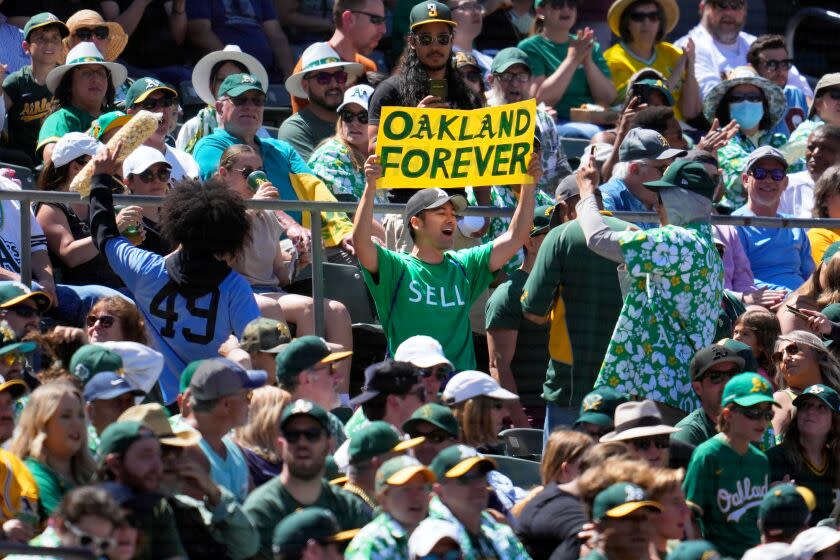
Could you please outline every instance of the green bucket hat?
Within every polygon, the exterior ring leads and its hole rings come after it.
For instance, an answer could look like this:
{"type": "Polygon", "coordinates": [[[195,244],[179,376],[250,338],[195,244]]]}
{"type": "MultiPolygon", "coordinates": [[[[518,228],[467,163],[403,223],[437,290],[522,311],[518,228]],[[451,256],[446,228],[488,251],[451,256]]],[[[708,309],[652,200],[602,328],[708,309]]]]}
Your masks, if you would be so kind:
{"type": "Polygon", "coordinates": [[[225,97],[235,98],[249,91],[258,91],[265,94],[265,89],[258,79],[249,74],[238,73],[230,75],[224,80],[218,90],[217,99],[225,97]]]}
{"type": "Polygon", "coordinates": [[[274,529],[272,537],[272,548],[275,553],[292,556],[301,552],[312,539],[322,544],[348,541],[358,533],[358,529],[346,531],[341,531],[337,518],[331,511],[318,507],[305,507],[294,512],[283,519],[274,529]]]}
{"type": "Polygon", "coordinates": [[[433,403],[427,403],[414,411],[409,420],[405,421],[402,427],[403,431],[407,433],[412,433],[417,426],[422,423],[428,423],[448,433],[453,437],[458,438],[460,431],[459,425],[450,408],[441,404],[433,403]]]}
{"type": "Polygon", "coordinates": [[[73,355],[70,360],[69,371],[78,378],[85,384],[96,374],[102,372],[113,372],[119,374],[123,372],[123,361],[120,355],[104,346],[96,344],[88,344],[79,348],[73,355]]]}
{"type": "Polygon", "coordinates": [[[391,458],[380,466],[377,471],[375,477],[375,491],[379,493],[388,486],[401,486],[407,483],[418,474],[422,474],[428,484],[435,482],[436,478],[434,472],[429,468],[423,465],[415,458],[403,455],[398,457],[391,458]]]}
{"type": "Polygon", "coordinates": [[[672,188],[682,188],[688,191],[694,192],[710,199],[712,198],[716,187],[716,183],[707,172],[703,164],[686,160],[677,160],[668,167],[660,180],[644,183],[645,186],[654,190],[672,188]]]}
{"type": "Polygon", "coordinates": [[[528,55],[522,50],[516,47],[509,47],[499,51],[493,59],[490,69],[491,73],[496,74],[502,73],[512,66],[518,64],[522,64],[531,70],[531,64],[528,59],[528,55]]]}
{"type": "Polygon", "coordinates": [[[121,111],[112,111],[99,116],[92,124],[87,133],[98,140],[101,140],[102,136],[108,132],[116,128],[124,125],[133,118],[121,111]]]}
{"type": "Polygon", "coordinates": [[[618,406],[629,401],[628,397],[622,393],[608,386],[600,386],[589,393],[585,396],[581,404],[579,417],[574,424],[576,426],[581,423],[588,423],[604,427],[608,427],[613,425],[615,411],[618,406]]]}
{"type": "Polygon", "coordinates": [[[166,84],[156,79],[148,77],[144,77],[135,81],[128,90],[125,97],[125,106],[127,110],[136,104],[142,102],[151,94],[155,92],[160,91],[167,93],[174,97],[178,97],[178,92],[166,84]]]}
{"type": "Polygon", "coordinates": [[[296,416],[307,416],[312,418],[318,422],[328,433],[331,433],[330,424],[327,411],[313,402],[308,400],[298,399],[289,404],[282,412],[280,420],[280,425],[281,429],[290,419],[296,416]]]}
{"type": "Polygon", "coordinates": [[[432,462],[430,466],[438,480],[459,478],[467,473],[477,466],[481,466],[485,473],[490,471],[496,468],[496,462],[477,452],[474,448],[465,445],[457,444],[449,447],[439,452],[432,462]]]}
{"type": "Polygon", "coordinates": [[[425,438],[421,437],[405,440],[394,426],[384,421],[372,421],[360,428],[350,439],[348,449],[349,460],[351,464],[358,464],[387,453],[396,452],[401,452],[416,446],[423,442],[425,438]]]}
{"type": "Polygon", "coordinates": [[[26,23],[23,29],[24,39],[25,41],[29,41],[30,33],[34,30],[43,27],[50,26],[54,26],[58,28],[62,38],[69,36],[69,30],[64,22],[61,21],[58,17],[51,13],[47,12],[42,12],[31,17],[26,23]]]}
{"type": "MultiPolygon", "coordinates": [[[[808,387],[799,395],[793,400],[793,406],[799,406],[805,400],[809,398],[816,398],[823,402],[834,414],[840,414],[840,395],[832,388],[822,384],[815,384],[808,387]]],[[[0,349],[0,354],[2,354],[2,349],[0,349]]]]}
{"type": "Polygon", "coordinates": [[[285,323],[273,319],[262,317],[253,320],[247,324],[243,332],[240,342],[240,347],[247,352],[261,352],[277,354],[292,340],[290,331],[288,327],[285,323]]]}
{"type": "Polygon", "coordinates": [[[104,430],[100,437],[100,442],[98,450],[101,461],[109,454],[114,453],[121,455],[126,452],[133,443],[141,439],[150,438],[158,439],[151,429],[144,424],[138,421],[119,421],[111,424],[104,430]]]}
{"type": "Polygon", "coordinates": [[[750,407],[762,403],[767,402],[771,403],[775,406],[781,406],[773,399],[773,389],[769,382],[757,373],[747,372],[735,376],[725,385],[722,397],[722,406],[726,406],[733,403],[743,407],[750,407]]]}
{"type": "Polygon", "coordinates": [[[651,508],[661,512],[661,505],[657,502],[650,499],[644,489],[637,485],[626,482],[619,482],[608,487],[596,495],[592,508],[592,521],[600,521],[606,517],[613,518],[622,518],[642,508],[651,508]]]}
{"type": "Polygon", "coordinates": [[[445,23],[454,28],[458,25],[452,19],[451,11],[449,7],[441,3],[434,0],[427,0],[417,4],[411,9],[409,21],[412,32],[416,27],[424,24],[438,22],[445,23]]]}

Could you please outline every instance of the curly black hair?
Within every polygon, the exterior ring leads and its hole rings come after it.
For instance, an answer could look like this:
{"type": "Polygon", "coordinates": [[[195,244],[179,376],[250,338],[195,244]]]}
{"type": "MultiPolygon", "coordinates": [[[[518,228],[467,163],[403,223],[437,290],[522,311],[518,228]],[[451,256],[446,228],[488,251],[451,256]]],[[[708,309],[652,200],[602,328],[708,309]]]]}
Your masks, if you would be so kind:
{"type": "MultiPolygon", "coordinates": [[[[417,56],[416,51],[407,44],[399,62],[399,73],[398,90],[402,106],[416,107],[420,101],[430,94],[430,78],[425,68],[417,56]]],[[[448,84],[448,101],[452,103],[455,108],[466,110],[481,107],[481,103],[478,99],[466,85],[454,65],[454,58],[450,53],[450,58],[446,65],[446,80],[448,84]]]]}
{"type": "Polygon", "coordinates": [[[203,183],[197,180],[186,180],[179,182],[167,196],[162,209],[162,232],[167,239],[174,244],[180,244],[186,252],[219,255],[237,254],[250,239],[251,228],[243,201],[218,179],[211,179],[203,183]]]}

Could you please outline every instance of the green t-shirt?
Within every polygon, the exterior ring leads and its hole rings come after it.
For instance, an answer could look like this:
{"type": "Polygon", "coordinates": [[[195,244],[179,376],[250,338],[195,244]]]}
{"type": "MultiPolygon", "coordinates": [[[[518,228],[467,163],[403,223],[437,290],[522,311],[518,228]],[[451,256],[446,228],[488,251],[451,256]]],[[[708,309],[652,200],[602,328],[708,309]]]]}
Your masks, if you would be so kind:
{"type": "Polygon", "coordinates": [[[816,499],[816,507],[811,516],[811,525],[831,516],[836,499],[840,496],[840,491],[835,483],[835,479],[837,464],[830,452],[826,452],[827,464],[823,473],[815,472],[813,468],[803,461],[801,466],[798,470],[784,445],[780,445],[770,449],[767,453],[767,457],[770,463],[770,483],[780,481],[787,475],[799,486],[807,487],[813,492],[816,499]]]}
{"type": "Polygon", "coordinates": [[[681,430],[672,434],[670,438],[690,444],[696,447],[715,436],[718,432],[715,424],[707,415],[702,408],[697,408],[677,423],[675,427],[681,430]]]}
{"type": "Polygon", "coordinates": [[[49,113],[52,94],[44,84],[39,84],[35,81],[31,66],[25,66],[19,70],[7,76],[3,82],[4,92],[13,103],[7,112],[7,122],[9,138],[9,147],[23,151],[35,159],[35,148],[42,122],[49,113]]]}
{"type": "Polygon", "coordinates": [[[740,455],[725,442],[721,433],[695,448],[685,476],[683,486],[687,499],[701,507],[704,515],[700,518],[700,525],[703,536],[715,545],[722,555],[740,558],[746,550],[760,543],[760,534],[757,524],[759,506],[768,489],[769,465],[767,456],[751,444],[745,455],[740,455]]]}
{"type": "Polygon", "coordinates": [[[310,506],[321,507],[333,512],[337,519],[341,530],[348,530],[362,527],[371,521],[366,505],[357,497],[341,489],[331,485],[326,480],[322,481],[322,489],[319,497],[313,504],[301,504],[289,493],[281,483],[278,476],[253,491],[245,501],[243,509],[260,535],[260,551],[256,557],[267,560],[272,560],[272,537],[274,529],[279,522],[288,515],[301,508],[310,506]]]}
{"type": "MultiPolygon", "coordinates": [[[[547,373],[543,393],[544,400],[566,407],[577,407],[592,387],[600,368],[622,306],[622,301],[616,263],[598,255],[587,248],[585,238],[577,219],[552,229],[544,240],[531,272],[524,286],[521,304],[524,311],[544,317],[550,311],[557,295],[562,296],[565,307],[565,320],[572,346],[573,368],[553,360],[547,373]]],[[[632,225],[615,218],[605,217],[606,224],[614,231],[623,231],[632,225]]]]}
{"type": "Polygon", "coordinates": [[[30,471],[38,487],[39,497],[39,516],[42,522],[51,516],[57,508],[65,494],[74,488],[74,484],[70,481],[63,479],[61,476],[48,466],[31,457],[27,457],[24,461],[25,465],[30,471]]]}
{"type": "MultiPolygon", "coordinates": [[[[548,77],[565,61],[570,42],[562,43],[555,43],[540,35],[535,35],[521,41],[517,46],[528,54],[532,74],[536,77],[548,77]]],[[[578,107],[585,103],[594,103],[583,66],[581,64],[575,71],[563,96],[554,106],[559,119],[568,121],[570,117],[570,109],[578,107]]],[[[610,70],[602,53],[600,45],[596,42],[593,48],[592,57],[595,64],[598,68],[607,78],[611,77],[610,70]]],[[[570,34],[570,40],[576,39],[576,35],[570,34]]]]}
{"type": "Polygon", "coordinates": [[[278,139],[290,143],[304,161],[308,160],[316,146],[322,141],[336,134],[336,124],[320,119],[310,109],[305,109],[284,120],[278,132],[278,139]]]}
{"type": "Polygon", "coordinates": [[[135,556],[135,560],[151,560],[155,558],[162,558],[187,557],[182,544],[173,510],[165,498],[161,498],[147,513],[138,517],[138,525],[147,542],[143,548],[144,554],[135,556]]]}
{"type": "Polygon", "coordinates": [[[518,331],[516,346],[511,365],[521,403],[525,406],[543,406],[544,402],[541,397],[547,364],[549,360],[548,347],[550,324],[539,325],[525,319],[520,299],[529,274],[519,268],[511,273],[509,280],[500,285],[487,300],[485,311],[485,321],[487,330],[498,329],[506,329],[518,331]]]}
{"type": "Polygon", "coordinates": [[[373,297],[388,343],[389,352],[392,356],[401,342],[412,336],[421,334],[433,337],[442,344],[444,354],[453,364],[456,371],[476,369],[476,362],[469,316],[471,305],[489,286],[495,274],[489,267],[493,242],[472,248],[446,252],[440,264],[427,263],[410,254],[394,252],[377,245],[379,273],[374,277],[363,267],[364,279],[373,297]]]}
{"type": "Polygon", "coordinates": [[[97,117],[89,114],[83,110],[73,107],[64,107],[53,113],[44,120],[39,133],[38,138],[36,151],[40,152],[46,144],[57,142],[64,134],[71,132],[84,132],[88,130],[97,117]]]}

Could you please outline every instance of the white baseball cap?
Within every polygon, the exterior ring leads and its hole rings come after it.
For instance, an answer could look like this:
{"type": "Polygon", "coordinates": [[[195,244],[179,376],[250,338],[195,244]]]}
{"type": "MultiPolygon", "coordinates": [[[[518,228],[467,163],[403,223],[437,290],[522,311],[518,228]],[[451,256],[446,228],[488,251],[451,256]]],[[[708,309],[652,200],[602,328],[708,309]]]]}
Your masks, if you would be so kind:
{"type": "Polygon", "coordinates": [[[159,163],[166,164],[171,170],[171,166],[166,160],[163,154],[158,150],[149,146],[140,145],[123,161],[123,177],[126,178],[131,174],[141,174],[154,164],[159,163]]]}
{"type": "Polygon", "coordinates": [[[450,405],[459,403],[478,396],[484,396],[504,400],[514,400],[520,398],[515,394],[503,388],[488,374],[473,370],[467,370],[457,374],[450,379],[443,391],[443,402],[450,405]]]}
{"type": "Polygon", "coordinates": [[[456,544],[459,543],[458,534],[459,530],[458,526],[453,523],[444,520],[427,518],[420,522],[409,538],[408,544],[409,558],[412,560],[428,555],[431,551],[442,539],[447,538],[453,540],[456,544]]]}
{"type": "Polygon", "coordinates": [[[818,553],[840,543],[840,532],[830,527],[822,527],[818,526],[806,530],[796,536],[791,545],[797,555],[799,560],[810,560],[818,553]]]}
{"type": "Polygon", "coordinates": [[[350,104],[356,104],[360,106],[365,110],[369,110],[369,101],[375,89],[368,85],[361,84],[348,88],[344,93],[343,102],[336,110],[336,112],[340,112],[344,107],[350,104]]]}
{"type": "Polygon", "coordinates": [[[793,548],[790,544],[778,542],[774,542],[757,546],[746,551],[741,560],[798,560],[793,548]]]}
{"type": "Polygon", "coordinates": [[[75,159],[84,155],[94,156],[102,145],[98,140],[88,135],[81,132],[71,132],[64,135],[57,141],[52,154],[52,162],[55,167],[61,167],[68,164],[75,159]]]}
{"type": "Polygon", "coordinates": [[[126,381],[133,387],[142,390],[146,393],[150,392],[159,378],[164,366],[164,357],[160,352],[140,343],[129,341],[111,341],[98,343],[122,357],[126,381]]]}
{"type": "Polygon", "coordinates": [[[428,368],[440,364],[447,364],[450,368],[454,367],[450,360],[447,359],[443,352],[442,345],[435,339],[426,335],[415,335],[405,340],[398,346],[394,355],[394,361],[407,362],[419,368],[428,368]]]}

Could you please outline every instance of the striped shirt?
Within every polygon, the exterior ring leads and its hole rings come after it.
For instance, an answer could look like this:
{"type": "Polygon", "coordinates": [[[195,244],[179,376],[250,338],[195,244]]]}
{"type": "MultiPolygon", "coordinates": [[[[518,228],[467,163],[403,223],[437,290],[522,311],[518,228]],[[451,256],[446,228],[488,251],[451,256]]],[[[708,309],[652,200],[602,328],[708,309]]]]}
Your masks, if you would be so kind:
{"type": "Polygon", "coordinates": [[[6,15],[0,14],[0,62],[7,65],[7,74],[14,72],[31,63],[31,59],[24,51],[22,45],[23,38],[23,33],[21,29],[8,23],[6,15]]]}

